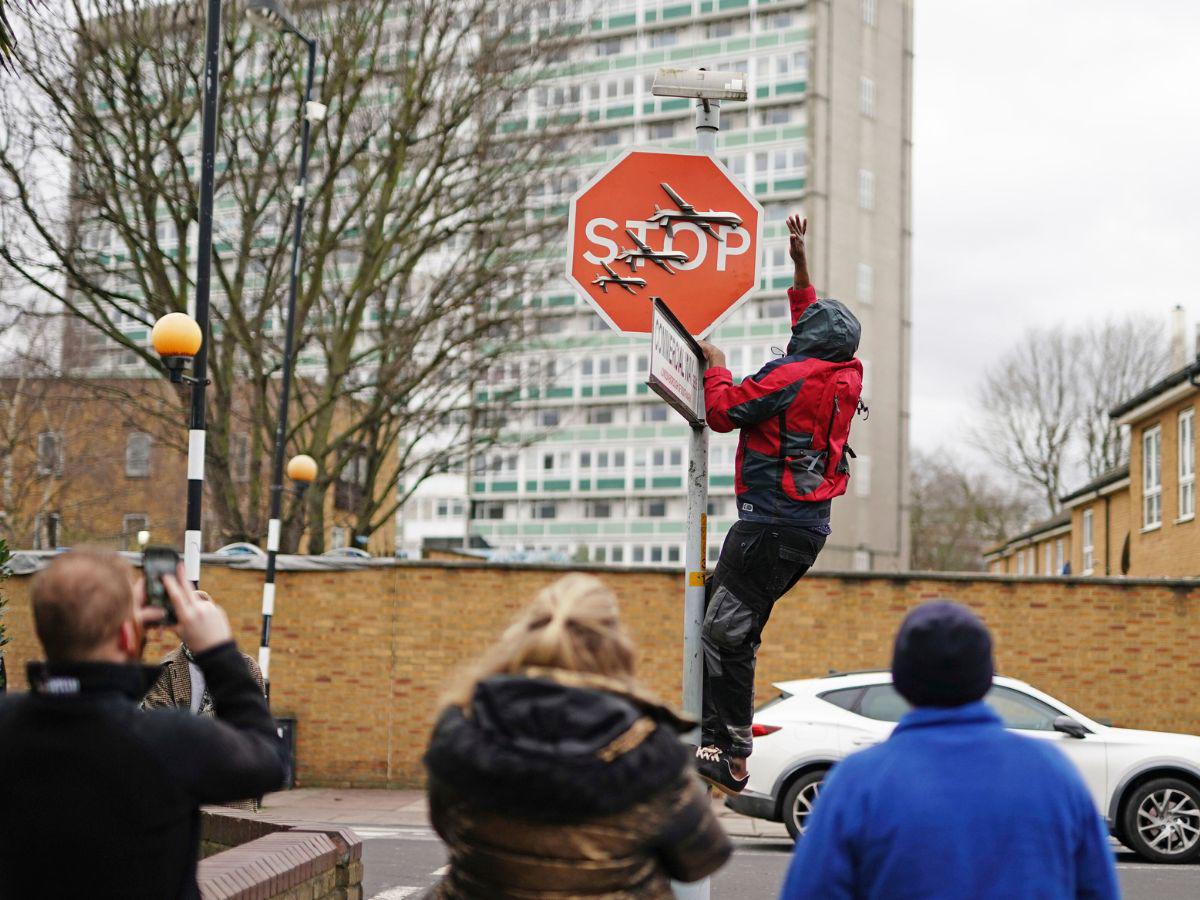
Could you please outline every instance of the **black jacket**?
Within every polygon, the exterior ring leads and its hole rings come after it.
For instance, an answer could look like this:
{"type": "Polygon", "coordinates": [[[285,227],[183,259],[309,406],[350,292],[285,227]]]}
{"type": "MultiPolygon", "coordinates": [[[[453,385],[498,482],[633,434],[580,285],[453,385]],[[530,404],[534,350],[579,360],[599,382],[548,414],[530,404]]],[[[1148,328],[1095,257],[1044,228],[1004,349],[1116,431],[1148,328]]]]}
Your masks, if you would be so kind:
{"type": "Polygon", "coordinates": [[[469,708],[449,707],[439,719],[427,752],[431,819],[450,850],[450,868],[433,896],[444,898],[608,898],[670,898],[669,878],[692,882],[718,869],[733,850],[705,796],[679,733],[691,726],[666,708],[610,679],[542,668],[521,675],[492,677],[479,684],[469,708]]]}
{"type": "Polygon", "coordinates": [[[199,839],[199,805],[262,795],[283,785],[287,757],[268,708],[233,641],[196,656],[214,700],[216,719],[177,710],[142,711],[136,705],[160,672],[158,667],[88,663],[29,666],[31,692],[0,701],[0,899],[13,900],[72,898],[119,898],[129,900],[199,897],[195,876],[199,839]]]}

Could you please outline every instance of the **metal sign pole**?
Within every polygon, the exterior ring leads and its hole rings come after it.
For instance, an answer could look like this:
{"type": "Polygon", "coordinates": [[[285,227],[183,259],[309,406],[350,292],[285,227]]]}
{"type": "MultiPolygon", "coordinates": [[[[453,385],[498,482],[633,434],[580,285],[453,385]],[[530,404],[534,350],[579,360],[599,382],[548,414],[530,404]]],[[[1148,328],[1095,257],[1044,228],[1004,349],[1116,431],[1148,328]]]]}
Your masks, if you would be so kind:
{"type": "MultiPolygon", "coordinates": [[[[699,719],[702,713],[703,667],[701,635],[705,606],[709,432],[705,425],[690,427],[687,487],[687,526],[684,558],[686,574],[684,601],[683,707],[686,713],[699,719]]],[[[715,100],[699,100],[696,109],[697,150],[715,157],[720,116],[720,102],[715,100]]],[[[690,884],[673,883],[674,895],[681,900],[709,900],[711,893],[711,878],[690,884]]],[[[703,400],[703,382],[700,395],[703,400]]]]}

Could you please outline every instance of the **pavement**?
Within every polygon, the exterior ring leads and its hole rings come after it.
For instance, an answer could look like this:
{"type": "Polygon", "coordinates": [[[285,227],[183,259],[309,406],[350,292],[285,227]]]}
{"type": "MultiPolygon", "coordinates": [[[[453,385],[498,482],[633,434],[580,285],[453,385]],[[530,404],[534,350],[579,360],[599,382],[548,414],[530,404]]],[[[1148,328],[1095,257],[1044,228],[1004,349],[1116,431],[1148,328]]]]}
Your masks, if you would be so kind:
{"type": "MultiPolygon", "coordinates": [[[[364,897],[368,900],[413,900],[442,876],[446,862],[446,850],[429,823],[425,794],[421,791],[325,789],[310,788],[272,794],[263,800],[263,814],[342,824],[352,827],[364,841],[364,897]]],[[[733,813],[714,798],[714,810],[736,846],[733,859],[712,878],[711,897],[715,899],[766,900],[777,896],[791,858],[792,844],[782,824],[752,819],[733,813]]],[[[1146,863],[1113,842],[1123,896],[1128,900],[1157,900],[1200,897],[1200,864],[1175,866],[1146,863]]]]}

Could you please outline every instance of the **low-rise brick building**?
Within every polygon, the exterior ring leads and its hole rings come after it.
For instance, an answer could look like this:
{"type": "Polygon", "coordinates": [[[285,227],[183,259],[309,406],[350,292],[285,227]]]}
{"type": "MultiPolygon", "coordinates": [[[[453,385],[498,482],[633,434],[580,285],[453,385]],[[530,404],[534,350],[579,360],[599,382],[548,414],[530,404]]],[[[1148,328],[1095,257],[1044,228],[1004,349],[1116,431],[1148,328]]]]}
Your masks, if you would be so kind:
{"type": "Polygon", "coordinates": [[[1036,525],[985,552],[984,556],[988,571],[993,574],[1057,576],[1071,573],[1071,540],[1072,522],[1069,514],[1061,514],[1036,525]]]}
{"type": "Polygon", "coordinates": [[[1063,515],[1034,527],[989,550],[984,556],[990,572],[1001,574],[1049,574],[1048,560],[1056,557],[1059,541],[1067,548],[1069,572],[1084,576],[1181,577],[1200,575],[1200,530],[1196,523],[1196,408],[1200,403],[1200,357],[1110,410],[1113,421],[1129,432],[1129,461],[1062,497],[1063,515]]]}
{"type": "MultiPolygon", "coordinates": [[[[148,531],[152,542],[179,546],[183,538],[186,501],[187,388],[181,389],[160,378],[79,379],[62,377],[0,378],[0,534],[15,548],[49,549],[86,543],[127,550],[138,549],[138,532],[148,531]]],[[[362,489],[359,465],[349,465],[325,496],[325,547],[346,546],[355,520],[354,503],[362,489]]],[[[270,459],[265,457],[259,467],[251,467],[249,434],[230,434],[233,482],[248,484],[255,469],[269,479],[270,459]]],[[[392,556],[396,542],[393,522],[373,534],[367,549],[375,555],[392,556]]],[[[211,551],[222,544],[209,498],[205,503],[204,547],[211,551]]],[[[386,476],[377,481],[377,490],[394,490],[394,480],[386,476]]]]}

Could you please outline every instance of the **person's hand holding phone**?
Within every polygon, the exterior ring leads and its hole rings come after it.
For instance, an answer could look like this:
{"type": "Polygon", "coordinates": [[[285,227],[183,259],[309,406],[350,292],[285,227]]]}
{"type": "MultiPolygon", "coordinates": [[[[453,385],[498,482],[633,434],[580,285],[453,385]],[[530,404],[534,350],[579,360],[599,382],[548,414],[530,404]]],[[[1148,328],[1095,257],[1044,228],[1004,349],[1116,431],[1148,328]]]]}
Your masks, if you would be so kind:
{"type": "Polygon", "coordinates": [[[164,575],[162,581],[175,612],[176,622],[172,628],[193,653],[200,653],[233,639],[230,623],[224,610],[214,602],[201,599],[186,579],[184,567],[180,564],[175,575],[164,575]]]}

